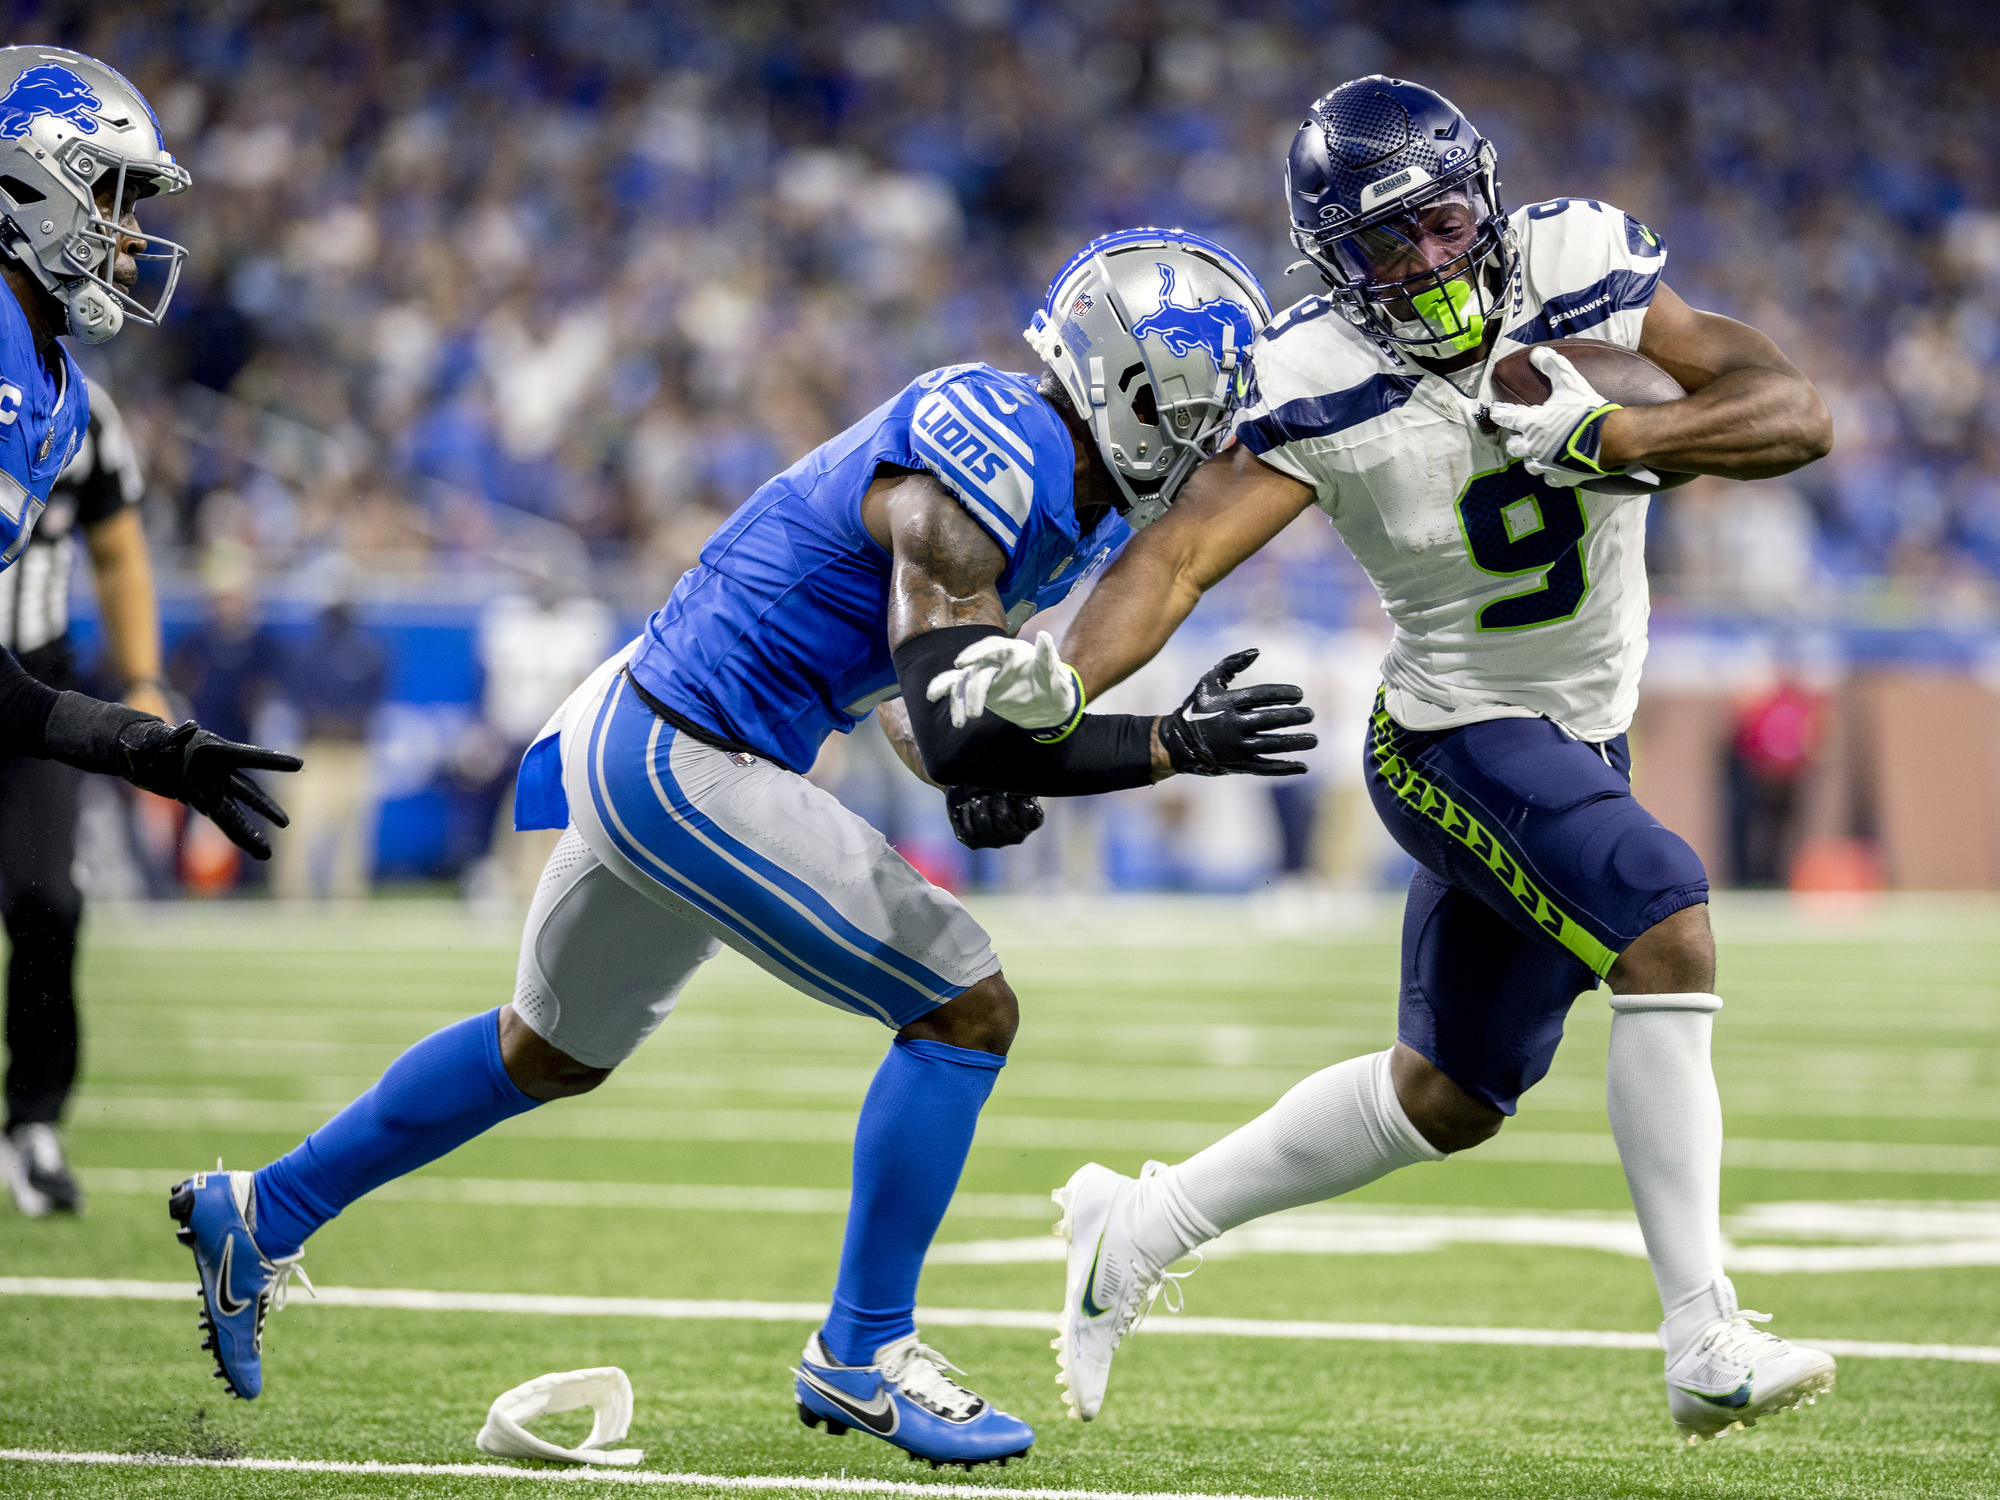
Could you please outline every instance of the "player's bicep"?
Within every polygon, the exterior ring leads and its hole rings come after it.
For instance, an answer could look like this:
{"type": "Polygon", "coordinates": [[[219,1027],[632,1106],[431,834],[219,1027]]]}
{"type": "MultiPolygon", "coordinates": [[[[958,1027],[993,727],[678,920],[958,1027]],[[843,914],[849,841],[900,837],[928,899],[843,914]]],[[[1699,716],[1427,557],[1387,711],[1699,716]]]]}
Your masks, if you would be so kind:
{"type": "Polygon", "coordinates": [[[1654,295],[1642,326],[1638,352],[1668,372],[1692,395],[1722,376],[1741,369],[1766,369],[1796,377],[1800,374],[1769,337],[1753,327],[1730,318],[1692,308],[1668,286],[1661,283],[1654,295]]]}
{"type": "Polygon", "coordinates": [[[996,584],[1008,560],[998,544],[942,483],[926,473],[902,481],[888,493],[885,509],[893,561],[887,624],[888,642],[892,651],[914,636],[950,626],[987,625],[1005,629],[1005,615],[996,584]]]}

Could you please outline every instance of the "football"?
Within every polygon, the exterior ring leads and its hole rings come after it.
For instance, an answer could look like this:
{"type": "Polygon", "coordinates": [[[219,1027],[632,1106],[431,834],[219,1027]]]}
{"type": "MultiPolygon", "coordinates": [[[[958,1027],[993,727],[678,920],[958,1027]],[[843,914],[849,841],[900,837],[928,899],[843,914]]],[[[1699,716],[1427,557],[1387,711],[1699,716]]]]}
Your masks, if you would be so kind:
{"type": "MultiPolygon", "coordinates": [[[[1688,394],[1672,376],[1639,353],[1607,341],[1572,337],[1534,346],[1554,349],[1563,354],[1605,399],[1630,407],[1651,405],[1684,398],[1688,394]]],[[[1500,360],[1493,373],[1495,395],[1514,404],[1539,405],[1551,394],[1550,381],[1530,363],[1531,349],[1520,349],[1500,360]]],[[[1661,482],[1656,486],[1623,475],[1585,483],[1584,488],[1604,494],[1643,494],[1678,487],[1696,476],[1654,469],[1661,482]]]]}

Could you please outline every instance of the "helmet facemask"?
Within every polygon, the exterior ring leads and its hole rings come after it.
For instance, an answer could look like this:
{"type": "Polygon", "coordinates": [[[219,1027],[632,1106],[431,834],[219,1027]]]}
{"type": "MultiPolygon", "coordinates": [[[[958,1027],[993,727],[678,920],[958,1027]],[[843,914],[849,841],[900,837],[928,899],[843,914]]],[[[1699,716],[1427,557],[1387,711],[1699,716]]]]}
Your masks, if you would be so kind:
{"type": "Polygon", "coordinates": [[[118,221],[131,215],[138,201],[162,192],[181,192],[189,183],[183,170],[107,157],[94,143],[77,138],[60,155],[62,167],[80,180],[90,204],[89,215],[65,241],[44,251],[41,265],[65,286],[55,293],[71,307],[71,331],[93,343],[113,336],[127,319],[146,326],[158,326],[171,301],[188,251],[182,245],[118,221]],[[114,273],[121,253],[138,264],[139,278],[130,290],[119,284],[114,273]],[[158,289],[148,303],[138,294],[149,270],[157,271],[158,289]],[[107,314],[108,331],[89,316],[100,306],[107,314]],[[109,189],[109,217],[100,200],[99,189],[109,189]]]}
{"type": "Polygon", "coordinates": [[[1441,361],[1460,359],[1482,346],[1502,310],[1515,259],[1512,235],[1499,201],[1490,144],[1483,143],[1478,157],[1462,171],[1418,187],[1377,212],[1320,230],[1292,229],[1293,243],[1311,259],[1331,289],[1331,298],[1349,319],[1375,339],[1420,358],[1441,361]]]}
{"type": "MultiPolygon", "coordinates": [[[[1238,349],[1233,325],[1221,326],[1222,351],[1212,388],[1189,390],[1184,377],[1171,380],[1158,370],[1151,340],[1141,337],[1136,346],[1143,375],[1129,366],[1118,381],[1124,401],[1094,405],[1090,420],[1113,480],[1124,499],[1121,512],[1136,531],[1163,515],[1194,467],[1216,452],[1229,431],[1231,416],[1247,385],[1248,349],[1238,349]],[[1134,446],[1131,431],[1150,428],[1151,443],[1143,430],[1134,446]],[[1175,393],[1163,403],[1159,398],[1163,389],[1175,393]]],[[[1144,321],[1133,317],[1107,267],[1104,271],[1105,294],[1128,329],[1144,321]]]]}

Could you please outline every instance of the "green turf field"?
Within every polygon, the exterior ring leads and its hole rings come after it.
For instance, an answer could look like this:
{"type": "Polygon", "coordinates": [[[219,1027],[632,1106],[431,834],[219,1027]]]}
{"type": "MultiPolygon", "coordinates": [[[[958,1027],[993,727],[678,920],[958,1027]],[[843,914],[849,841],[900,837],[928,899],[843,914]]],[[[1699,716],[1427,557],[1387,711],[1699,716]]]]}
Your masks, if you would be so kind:
{"type": "MultiPolygon", "coordinates": [[[[1090,1157],[1133,1171],[1151,1154],[1174,1160],[1251,1116],[1304,1074],[1392,1039],[1396,925],[1387,907],[1300,932],[1258,925],[1255,909],[1218,902],[986,906],[1025,1018],[922,1291],[927,1336],[1040,1435],[1025,1464],[935,1476],[870,1438],[810,1433],[794,1419],[787,1370],[812,1322],[779,1306],[751,1319],[690,1306],[611,1313],[398,1309],[331,1288],[786,1304],[824,1300],[837,1255],[851,1118],[887,1035],[797,997],[728,953],[698,979],[664,1030],[598,1094],[534,1112],[353,1208],[314,1239],[306,1263],[327,1299],[296,1295],[266,1333],[267,1392],[254,1405],[227,1401],[196,1344],[195,1301],[74,1295],[90,1279],[193,1284],[161,1191],[189,1167],[262,1164],[351,1097],[411,1040],[512,993],[514,931],[420,902],[312,917],[241,905],[98,916],[86,936],[87,1077],[69,1136],[94,1198],[84,1221],[0,1221],[0,1449],[449,1466],[487,1463],[470,1442],[495,1394],[544,1371],[618,1363],[635,1382],[644,1472],[1054,1491],[1319,1496],[1968,1496],[2000,1493],[2000,906],[1939,900],[1807,913],[1744,901],[1719,907],[1725,996],[1716,1053],[1732,1139],[1724,1187],[1743,1298],[1795,1338],[1954,1346],[1977,1358],[1844,1356],[1834,1397],[1695,1450],[1681,1449],[1665,1411],[1658,1354],[1641,1349],[1267,1335],[1271,1321],[1649,1334],[1658,1312],[1602,1114],[1605,1006],[1582,1000],[1555,1070],[1496,1141],[1458,1161],[1403,1171],[1335,1207],[1284,1216],[1238,1238],[1188,1282],[1187,1318],[1250,1320],[1235,1331],[1135,1337],[1120,1355],[1103,1418],[1087,1427],[1063,1419],[1046,1333],[986,1313],[1053,1311],[1061,1288],[1045,1194],[1090,1157]],[[24,1295],[27,1278],[66,1281],[63,1295],[24,1295]]],[[[45,1495],[500,1495],[625,1493],[625,1486],[446,1475],[63,1464],[4,1459],[0,1493],[45,1495]]],[[[738,1487],[693,1482],[648,1493],[724,1494],[738,1487]]],[[[586,1423],[553,1418],[541,1429],[575,1440],[586,1423]]]]}

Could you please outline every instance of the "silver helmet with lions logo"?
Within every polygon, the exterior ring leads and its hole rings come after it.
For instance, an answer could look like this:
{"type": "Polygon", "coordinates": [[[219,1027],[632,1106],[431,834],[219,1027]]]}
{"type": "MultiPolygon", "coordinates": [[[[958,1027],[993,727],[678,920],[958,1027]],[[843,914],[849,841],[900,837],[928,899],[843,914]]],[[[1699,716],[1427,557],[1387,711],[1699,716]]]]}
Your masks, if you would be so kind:
{"type": "Polygon", "coordinates": [[[1138,228],[1103,236],[1087,244],[1059,271],[1024,337],[1062,383],[1091,433],[1123,499],[1121,512],[1135,531],[1163,515],[1195,466],[1216,451],[1228,432],[1232,413],[1248,387],[1250,347],[1272,316],[1268,299],[1253,272],[1221,245],[1180,229],[1138,228]]]}
{"type": "Polygon", "coordinates": [[[136,201],[158,194],[178,194],[191,185],[190,175],[166,149],[158,119],[142,94],[119,73],[93,58],[61,48],[27,45],[0,48],[0,246],[68,309],[70,334],[97,344],[117,334],[126,319],[157,326],[171,299],[187,252],[181,245],[141,232],[130,218],[136,201]],[[124,256],[155,284],[148,302],[117,277],[122,246],[124,256]]]}

